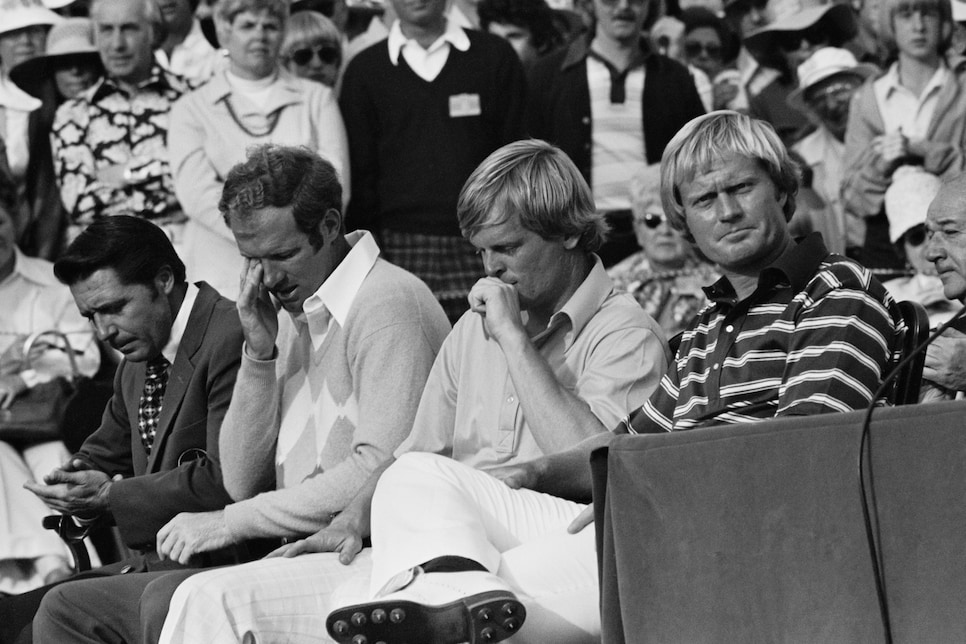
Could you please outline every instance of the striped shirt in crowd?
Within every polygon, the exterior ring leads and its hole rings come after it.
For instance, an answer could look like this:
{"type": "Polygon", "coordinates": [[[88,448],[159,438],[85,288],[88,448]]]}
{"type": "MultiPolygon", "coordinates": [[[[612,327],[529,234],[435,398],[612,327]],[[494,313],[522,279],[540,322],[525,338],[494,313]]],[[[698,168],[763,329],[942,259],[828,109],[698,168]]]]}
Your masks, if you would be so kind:
{"type": "Polygon", "coordinates": [[[705,289],[710,302],[685,331],[673,365],[647,403],[622,422],[616,430],[640,433],[683,430],[720,424],[749,422],[780,416],[843,412],[866,407],[885,374],[899,361],[905,328],[896,303],[869,271],[853,261],[827,252],[820,235],[812,234],[762,272],[755,293],[740,303],[730,282],[724,277],[705,289]]]}

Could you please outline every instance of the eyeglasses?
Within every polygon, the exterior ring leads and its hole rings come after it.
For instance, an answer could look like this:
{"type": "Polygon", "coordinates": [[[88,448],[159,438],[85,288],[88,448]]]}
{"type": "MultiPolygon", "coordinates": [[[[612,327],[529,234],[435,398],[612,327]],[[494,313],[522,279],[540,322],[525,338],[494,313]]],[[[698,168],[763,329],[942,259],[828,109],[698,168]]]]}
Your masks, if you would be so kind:
{"type": "Polygon", "coordinates": [[[703,52],[710,58],[716,59],[720,59],[722,51],[721,45],[714,43],[703,43],[699,41],[685,41],[684,46],[684,50],[687,57],[694,58],[698,56],[703,52]]]}
{"type": "Polygon", "coordinates": [[[940,14],[938,3],[934,2],[921,2],[905,2],[898,4],[894,11],[894,16],[907,20],[912,18],[915,13],[919,13],[922,18],[930,18],[935,19],[939,18],[940,14]]]}
{"type": "Polygon", "coordinates": [[[650,229],[657,229],[665,220],[664,214],[647,212],[638,220],[643,222],[646,227],[650,229]]]}
{"type": "Polygon", "coordinates": [[[920,224],[909,230],[903,235],[903,241],[907,244],[913,247],[919,247],[926,241],[926,231],[924,225],[920,224]]]}
{"type": "Polygon", "coordinates": [[[806,41],[814,46],[825,45],[829,43],[829,37],[825,29],[821,28],[821,24],[816,24],[803,31],[793,32],[782,35],[778,42],[778,46],[783,50],[787,52],[792,52],[800,49],[803,41],[806,41]]]}
{"type": "Polygon", "coordinates": [[[308,65],[311,61],[314,55],[318,55],[320,61],[324,64],[336,64],[339,60],[341,54],[339,49],[331,45],[321,45],[296,49],[291,52],[288,57],[296,64],[300,66],[308,65]]]}

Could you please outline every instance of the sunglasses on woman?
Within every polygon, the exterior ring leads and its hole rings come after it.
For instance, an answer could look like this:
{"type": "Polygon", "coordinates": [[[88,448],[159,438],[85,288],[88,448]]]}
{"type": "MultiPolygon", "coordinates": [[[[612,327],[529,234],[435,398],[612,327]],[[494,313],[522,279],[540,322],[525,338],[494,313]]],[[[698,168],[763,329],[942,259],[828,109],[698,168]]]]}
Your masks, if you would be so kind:
{"type": "Polygon", "coordinates": [[[638,221],[642,222],[648,229],[656,229],[666,220],[663,214],[647,212],[638,221]]]}
{"type": "Polygon", "coordinates": [[[703,52],[711,59],[720,59],[722,54],[722,50],[721,46],[715,43],[705,43],[698,41],[684,41],[684,50],[687,57],[694,58],[698,56],[703,52]]]}
{"type": "Polygon", "coordinates": [[[296,64],[300,66],[308,65],[311,61],[314,55],[318,55],[320,61],[324,64],[335,64],[339,61],[340,55],[340,49],[331,45],[319,45],[317,46],[299,48],[292,51],[288,57],[296,64]]]}
{"type": "Polygon", "coordinates": [[[903,241],[913,247],[919,247],[926,241],[926,231],[924,225],[918,225],[904,233],[903,241]]]}

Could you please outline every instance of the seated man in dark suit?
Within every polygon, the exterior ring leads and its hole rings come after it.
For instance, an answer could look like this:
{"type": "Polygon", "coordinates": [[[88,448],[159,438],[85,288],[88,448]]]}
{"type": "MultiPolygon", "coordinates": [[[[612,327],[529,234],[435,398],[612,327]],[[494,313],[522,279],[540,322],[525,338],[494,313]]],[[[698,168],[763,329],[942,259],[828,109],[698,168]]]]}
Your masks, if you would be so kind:
{"type": "MultiPolygon", "coordinates": [[[[80,313],[90,321],[99,339],[124,355],[115,378],[115,389],[98,428],[66,463],[46,476],[43,483],[25,484],[54,510],[71,515],[81,524],[104,520],[115,523],[124,542],[137,553],[132,557],[83,575],[100,576],[180,566],[177,562],[161,561],[154,549],[157,531],[178,513],[220,509],[232,500],[223,487],[218,456],[218,434],[231,397],[239,364],[243,337],[235,305],[204,283],[187,283],[184,266],[163,231],[148,221],[126,215],[99,219],[80,234],[54,266],[56,277],[69,286],[80,313]]],[[[0,601],[0,637],[4,642],[17,636],[29,642],[29,623],[48,587],[0,601]]],[[[209,565],[234,560],[234,553],[223,552],[192,564],[209,565]]]]}

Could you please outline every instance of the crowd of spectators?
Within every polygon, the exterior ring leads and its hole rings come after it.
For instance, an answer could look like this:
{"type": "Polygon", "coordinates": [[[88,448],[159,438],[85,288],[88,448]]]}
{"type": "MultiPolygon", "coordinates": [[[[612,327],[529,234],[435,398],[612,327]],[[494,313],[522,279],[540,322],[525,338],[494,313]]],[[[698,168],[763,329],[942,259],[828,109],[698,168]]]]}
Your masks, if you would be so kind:
{"type": "MultiPolygon", "coordinates": [[[[750,293],[720,290],[732,267],[685,219],[686,195],[666,191],[696,185],[715,163],[760,180],[767,153],[694,149],[694,172],[668,167],[665,148],[691,145],[678,135],[705,113],[722,110],[752,117],[762,139],[784,150],[768,170],[792,236],[804,237],[795,258],[825,269],[846,284],[861,282],[875,300],[886,365],[901,329],[892,301],[917,300],[936,327],[956,313],[960,293],[948,286],[959,261],[953,246],[927,243],[946,220],[929,208],[935,199],[948,217],[966,165],[966,3],[959,0],[884,0],[874,3],[798,0],[404,0],[348,4],[343,0],[0,0],[0,406],[7,407],[32,388],[66,374],[70,352],[84,375],[133,361],[81,318],[52,268],[92,226],[115,216],[149,221],[163,232],[187,275],[237,303],[246,342],[231,410],[219,410],[238,441],[221,448],[243,473],[218,490],[233,509],[187,508],[161,531],[187,553],[218,551],[256,538],[287,539],[320,531],[368,489],[360,513],[367,513],[380,473],[432,468],[403,452],[444,452],[472,470],[517,465],[574,447],[547,439],[530,415],[547,409],[523,400],[514,360],[533,367],[528,354],[507,349],[518,331],[536,339],[542,366],[526,376],[567,382],[569,396],[608,398],[590,410],[606,430],[624,416],[625,431],[701,426],[707,398],[676,359],[659,387],[669,357],[658,352],[639,365],[602,341],[573,373],[564,368],[574,337],[554,338],[556,313],[591,284],[631,295],[647,322],[623,311],[638,350],[684,336],[683,354],[704,355],[707,329],[721,322],[721,302],[750,293]],[[313,352],[337,342],[345,360],[327,368],[352,384],[338,406],[354,424],[337,445],[313,445],[326,465],[299,460],[303,435],[329,436],[293,418],[305,409],[332,404],[312,382],[325,378],[313,352]],[[432,436],[448,404],[452,421],[518,427],[501,441],[432,436]],[[525,330],[504,322],[486,279],[513,283],[525,330]],[[310,295],[333,274],[355,285],[356,291],[319,297],[326,316],[313,318],[310,295]],[[63,332],[70,344],[55,340],[24,356],[25,338],[48,329],[63,332]],[[564,246],[528,256],[532,234],[564,246]],[[601,358],[608,386],[580,379],[601,358]],[[316,265],[303,259],[322,248],[339,259],[316,265]],[[552,213],[580,210],[581,222],[548,221],[552,213]],[[286,455],[254,434],[269,425],[286,455]],[[561,206],[548,194],[578,186],[571,201],[561,206]],[[528,287],[557,294],[557,300],[524,299],[528,287]],[[395,355],[376,340],[392,324],[395,355]],[[554,148],[513,148],[527,138],[547,141],[554,148]],[[490,313],[479,338],[466,320],[490,313]],[[371,269],[389,286],[359,286],[371,269]],[[503,167],[517,162],[506,146],[531,164],[524,171],[503,167]],[[326,331],[332,317],[356,335],[326,331]],[[267,285],[270,263],[280,264],[278,283],[267,285]],[[371,426],[377,404],[390,427],[371,426]],[[346,314],[357,296],[372,308],[346,314]],[[303,188],[302,181],[317,174],[328,183],[303,188]],[[424,384],[438,399],[418,405],[424,384]],[[499,173],[530,172],[531,184],[499,173]],[[690,395],[693,416],[675,414],[690,395]],[[478,388],[481,402],[455,402],[478,388]],[[544,169],[534,158],[562,155],[544,169]],[[228,520],[231,535],[211,541],[228,520]],[[508,211],[493,223],[493,203],[508,211]],[[526,208],[546,208],[526,220],[526,208]]],[[[45,587],[70,574],[66,549],[39,526],[46,507],[17,481],[42,481],[71,457],[57,441],[17,449],[0,441],[0,595],[45,587]]],[[[929,398],[960,396],[959,356],[966,356],[966,335],[953,329],[928,356],[929,398]]],[[[748,413],[746,388],[725,414],[759,419],[808,402],[791,399],[748,413]]],[[[166,633],[201,628],[183,600],[166,633]]],[[[160,637],[164,611],[144,628],[148,640],[160,637]]],[[[140,599],[146,582],[126,587],[102,586],[140,599]]],[[[578,301],[588,319],[612,305],[578,301]]],[[[722,368],[720,375],[744,383],[748,370],[722,368]]],[[[165,609],[177,585],[168,580],[160,595],[165,609]]],[[[867,403],[852,391],[842,409],[867,403]]],[[[822,290],[805,276],[791,285],[822,290]]],[[[161,558],[177,559],[158,537],[161,558]]]]}

